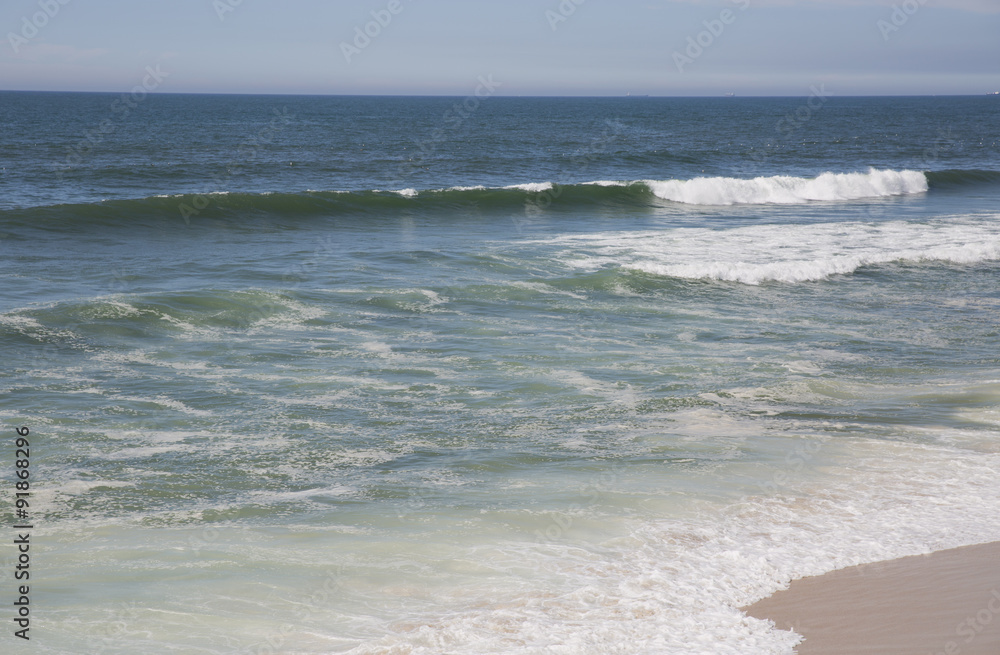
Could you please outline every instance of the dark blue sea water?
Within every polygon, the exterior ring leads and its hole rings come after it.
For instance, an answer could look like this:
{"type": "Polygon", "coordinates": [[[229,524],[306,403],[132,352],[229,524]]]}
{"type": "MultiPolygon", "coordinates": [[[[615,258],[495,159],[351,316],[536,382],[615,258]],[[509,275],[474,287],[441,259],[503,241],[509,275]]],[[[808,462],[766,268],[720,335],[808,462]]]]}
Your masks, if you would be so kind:
{"type": "Polygon", "coordinates": [[[30,653],[788,653],[797,639],[737,610],[797,577],[853,564],[1000,538],[1000,101],[995,97],[899,98],[435,98],[73,94],[1,92],[0,102],[0,414],[9,437],[19,425],[31,429],[34,612],[30,653]]]}

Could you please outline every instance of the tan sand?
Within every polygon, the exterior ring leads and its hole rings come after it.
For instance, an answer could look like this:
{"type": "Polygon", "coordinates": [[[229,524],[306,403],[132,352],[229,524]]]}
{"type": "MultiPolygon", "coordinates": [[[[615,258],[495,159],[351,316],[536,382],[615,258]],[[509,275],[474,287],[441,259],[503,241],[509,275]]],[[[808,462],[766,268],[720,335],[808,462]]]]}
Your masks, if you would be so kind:
{"type": "Polygon", "coordinates": [[[844,569],[819,576],[793,581],[791,587],[744,609],[752,617],[773,620],[778,628],[793,630],[806,638],[795,651],[801,655],[1000,655],[1000,541],[844,569]]]}

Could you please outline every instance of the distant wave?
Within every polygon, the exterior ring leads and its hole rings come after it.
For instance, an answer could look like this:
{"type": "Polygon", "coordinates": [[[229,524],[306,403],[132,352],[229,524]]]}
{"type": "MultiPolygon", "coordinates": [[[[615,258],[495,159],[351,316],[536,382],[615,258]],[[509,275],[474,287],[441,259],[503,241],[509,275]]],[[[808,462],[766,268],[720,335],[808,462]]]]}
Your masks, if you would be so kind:
{"type": "Polygon", "coordinates": [[[657,197],[671,201],[697,205],[772,204],[797,204],[812,201],[837,201],[920,193],[928,191],[928,180],[923,172],[908,170],[900,171],[871,169],[866,173],[825,173],[813,178],[783,176],[761,177],[750,179],[724,178],[697,178],[690,180],[650,181],[645,182],[657,197]]]}
{"type": "Polygon", "coordinates": [[[474,208],[478,211],[543,211],[595,206],[616,207],[654,207],[669,203],[708,206],[834,202],[912,194],[964,186],[1000,185],[1000,171],[950,170],[929,173],[871,169],[867,172],[824,173],[816,177],[773,176],[748,179],[725,177],[634,181],[604,180],[562,185],[547,181],[516,183],[500,187],[468,186],[421,190],[410,188],[388,190],[275,192],[253,193],[235,191],[200,194],[159,195],[145,198],[0,210],[0,224],[31,224],[35,226],[77,224],[90,225],[213,219],[240,221],[262,217],[283,218],[359,215],[394,216],[399,209],[430,214],[474,208]]]}

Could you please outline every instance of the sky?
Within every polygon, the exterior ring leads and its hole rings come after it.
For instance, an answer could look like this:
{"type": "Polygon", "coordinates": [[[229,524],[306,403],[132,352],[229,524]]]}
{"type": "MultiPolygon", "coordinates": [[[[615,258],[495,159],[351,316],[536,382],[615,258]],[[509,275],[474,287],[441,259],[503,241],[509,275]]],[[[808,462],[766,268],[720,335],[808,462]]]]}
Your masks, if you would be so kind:
{"type": "Polygon", "coordinates": [[[814,87],[835,95],[915,95],[980,94],[1000,90],[1000,0],[470,0],[4,0],[0,12],[0,90],[127,91],[138,85],[155,92],[319,94],[470,95],[486,81],[497,95],[606,95],[701,96],[808,95],[814,87]]]}

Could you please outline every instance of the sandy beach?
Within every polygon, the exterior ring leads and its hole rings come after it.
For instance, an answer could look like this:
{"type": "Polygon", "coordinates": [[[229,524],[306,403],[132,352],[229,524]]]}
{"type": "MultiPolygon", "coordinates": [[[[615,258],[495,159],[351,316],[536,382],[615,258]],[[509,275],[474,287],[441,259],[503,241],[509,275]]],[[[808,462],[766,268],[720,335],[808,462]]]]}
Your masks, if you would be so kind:
{"type": "Polygon", "coordinates": [[[794,581],[789,588],[744,609],[752,617],[773,620],[778,628],[792,630],[804,636],[804,640],[797,648],[798,655],[854,655],[858,654],[903,655],[997,655],[1000,651],[1000,541],[853,567],[794,581]]]}

